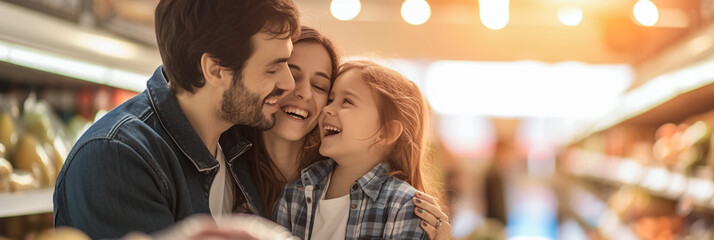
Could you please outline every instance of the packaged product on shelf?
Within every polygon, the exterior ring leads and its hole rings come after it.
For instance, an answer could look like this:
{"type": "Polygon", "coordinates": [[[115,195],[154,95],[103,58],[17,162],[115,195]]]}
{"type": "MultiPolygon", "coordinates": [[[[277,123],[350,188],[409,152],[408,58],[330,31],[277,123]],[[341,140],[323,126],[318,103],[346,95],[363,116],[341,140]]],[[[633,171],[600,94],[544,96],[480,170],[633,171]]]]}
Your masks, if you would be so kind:
{"type": "Polygon", "coordinates": [[[11,188],[13,192],[29,190],[40,188],[40,184],[34,176],[34,175],[29,172],[22,170],[14,170],[10,177],[11,188]]]}
{"type": "Polygon", "coordinates": [[[74,144],[83,133],[91,126],[92,122],[86,120],[83,116],[78,114],[78,115],[73,116],[69,121],[67,128],[68,138],[70,143],[74,144]]]}
{"type": "Polygon", "coordinates": [[[58,173],[62,166],[70,148],[69,141],[65,132],[65,127],[47,101],[36,99],[32,93],[24,103],[24,110],[23,119],[26,132],[26,136],[34,136],[37,141],[35,145],[40,145],[34,153],[31,151],[25,151],[26,156],[31,157],[27,161],[40,162],[36,160],[48,160],[47,168],[49,174],[47,178],[41,175],[37,177],[43,186],[53,186],[58,173]]]}
{"type": "Polygon", "coordinates": [[[57,172],[54,164],[45,150],[42,144],[32,135],[26,134],[20,140],[15,151],[15,157],[13,163],[14,167],[19,170],[23,170],[32,173],[35,178],[39,181],[41,187],[50,187],[54,186],[57,172]]]}
{"type": "Polygon", "coordinates": [[[34,94],[31,94],[24,103],[24,109],[23,118],[25,130],[29,133],[35,135],[38,139],[44,143],[52,143],[56,141],[61,141],[65,146],[65,148],[69,148],[69,144],[67,144],[67,138],[65,132],[65,127],[48,102],[43,100],[37,100],[34,94]]]}
{"type": "Polygon", "coordinates": [[[711,133],[710,127],[702,121],[697,121],[682,132],[682,135],[677,158],[677,168],[691,173],[696,170],[696,167],[705,165],[710,143],[711,133]]]}
{"type": "Polygon", "coordinates": [[[670,216],[648,217],[644,217],[637,220],[634,225],[633,228],[634,233],[641,239],[654,239],[675,239],[675,237],[683,231],[683,220],[680,216],[672,215],[670,216]]]}
{"type": "Polygon", "coordinates": [[[4,158],[0,157],[0,193],[5,192],[9,192],[13,189],[11,189],[10,177],[13,171],[13,168],[11,164],[4,158]]]}
{"type": "Polygon", "coordinates": [[[647,128],[631,126],[618,126],[609,130],[604,133],[604,153],[609,156],[622,157],[627,157],[631,156],[631,152],[635,145],[641,142],[648,142],[652,141],[651,136],[647,128]]]}
{"type": "Polygon", "coordinates": [[[18,130],[16,126],[15,121],[9,112],[2,112],[0,115],[0,144],[3,144],[10,155],[18,139],[18,130]]]}
{"type": "Polygon", "coordinates": [[[654,159],[666,166],[670,166],[674,164],[676,159],[675,155],[676,151],[672,142],[673,137],[677,131],[677,125],[672,123],[668,123],[659,127],[655,134],[655,143],[652,150],[654,159]]]}
{"type": "Polygon", "coordinates": [[[621,187],[618,191],[611,195],[608,201],[608,205],[612,209],[626,222],[633,222],[643,217],[652,216],[656,216],[675,215],[675,204],[671,201],[651,196],[649,193],[642,189],[634,187],[621,187]]]}
{"type": "Polygon", "coordinates": [[[19,116],[19,108],[18,103],[16,99],[10,96],[4,95],[0,95],[0,144],[4,145],[8,154],[6,157],[10,155],[12,150],[18,139],[20,133],[18,128],[17,119],[19,116]]]}

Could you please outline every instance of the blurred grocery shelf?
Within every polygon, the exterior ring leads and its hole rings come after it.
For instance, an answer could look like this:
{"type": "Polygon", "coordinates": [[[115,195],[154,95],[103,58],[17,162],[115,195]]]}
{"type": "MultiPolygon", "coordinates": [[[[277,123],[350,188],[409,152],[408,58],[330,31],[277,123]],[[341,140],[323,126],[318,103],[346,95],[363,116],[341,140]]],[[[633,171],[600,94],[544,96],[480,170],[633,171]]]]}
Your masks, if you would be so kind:
{"type": "Polygon", "coordinates": [[[147,78],[161,62],[156,46],[147,45],[124,39],[107,31],[91,27],[84,27],[78,24],[64,21],[59,21],[54,17],[34,11],[12,4],[0,1],[0,14],[4,18],[13,20],[0,22],[0,62],[26,67],[67,77],[138,92],[143,90],[147,78]],[[33,26],[42,26],[41,30],[33,26]]]}
{"type": "Polygon", "coordinates": [[[53,196],[54,188],[47,188],[45,189],[40,189],[8,193],[0,193],[0,214],[0,218],[43,213],[51,213],[53,210],[53,196]]]}
{"type": "Polygon", "coordinates": [[[605,117],[594,122],[591,126],[573,139],[570,143],[577,143],[594,134],[620,125],[661,125],[668,122],[674,122],[683,120],[688,117],[714,108],[714,53],[714,24],[710,24],[678,41],[646,61],[636,66],[636,76],[630,90],[618,100],[617,106],[605,117]]]}
{"type": "Polygon", "coordinates": [[[574,150],[569,153],[575,155],[568,158],[575,161],[566,163],[567,172],[575,176],[582,177],[593,181],[597,181],[618,186],[635,186],[646,190],[651,194],[655,196],[665,198],[674,201],[679,201],[685,199],[690,199],[695,206],[705,208],[710,210],[714,210],[714,182],[711,178],[711,172],[700,172],[698,176],[689,176],[683,173],[675,172],[659,166],[645,166],[632,159],[607,156],[600,153],[574,150]]]}

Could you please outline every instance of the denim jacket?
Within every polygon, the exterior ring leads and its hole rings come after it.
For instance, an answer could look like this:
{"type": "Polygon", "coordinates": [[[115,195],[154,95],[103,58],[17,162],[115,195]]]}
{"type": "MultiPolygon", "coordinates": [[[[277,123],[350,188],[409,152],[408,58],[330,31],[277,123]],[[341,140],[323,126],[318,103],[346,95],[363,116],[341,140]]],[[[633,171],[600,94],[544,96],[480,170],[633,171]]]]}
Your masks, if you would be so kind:
{"type": "MultiPolygon", "coordinates": [[[[208,198],[209,188],[219,168],[219,164],[202,142],[181,109],[175,96],[169,89],[161,68],[159,66],[147,83],[147,89],[108,113],[89,128],[75,144],[57,178],[54,196],[54,226],[70,226],[85,232],[92,238],[116,238],[133,231],[151,233],[165,228],[193,214],[210,214],[208,198]]],[[[254,214],[263,215],[261,204],[257,190],[244,160],[234,161],[253,145],[231,130],[223,133],[219,141],[236,185],[236,199],[243,199],[247,208],[254,214]]]]}

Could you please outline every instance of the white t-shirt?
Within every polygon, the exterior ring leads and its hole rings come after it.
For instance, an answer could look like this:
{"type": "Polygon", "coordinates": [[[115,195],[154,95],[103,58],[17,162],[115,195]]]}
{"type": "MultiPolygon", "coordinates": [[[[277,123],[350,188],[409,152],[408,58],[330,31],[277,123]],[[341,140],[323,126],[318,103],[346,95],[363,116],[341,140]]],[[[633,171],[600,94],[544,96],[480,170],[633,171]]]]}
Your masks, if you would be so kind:
{"type": "Polygon", "coordinates": [[[311,234],[311,239],[345,239],[345,233],[349,214],[350,194],[341,197],[330,199],[324,199],[330,182],[331,174],[328,178],[326,186],[318,203],[315,216],[315,221],[313,226],[313,230],[311,234]]]}
{"type": "Polygon", "coordinates": [[[219,163],[219,170],[214,179],[211,185],[209,195],[209,208],[212,216],[217,217],[227,213],[231,213],[234,201],[234,191],[232,182],[232,178],[228,176],[228,167],[226,163],[224,154],[220,145],[217,145],[216,159],[219,163]]]}

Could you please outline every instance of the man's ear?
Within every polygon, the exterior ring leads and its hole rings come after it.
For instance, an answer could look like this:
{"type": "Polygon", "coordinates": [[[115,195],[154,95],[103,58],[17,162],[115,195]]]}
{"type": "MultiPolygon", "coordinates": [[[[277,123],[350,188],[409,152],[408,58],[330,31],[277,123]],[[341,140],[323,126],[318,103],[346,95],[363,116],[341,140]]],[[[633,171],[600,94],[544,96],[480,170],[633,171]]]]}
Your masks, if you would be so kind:
{"type": "Polygon", "coordinates": [[[207,53],[203,53],[200,60],[202,73],[207,85],[226,89],[229,88],[232,81],[232,74],[229,69],[221,66],[218,63],[211,55],[207,53]]]}
{"type": "Polygon", "coordinates": [[[388,122],[388,126],[387,127],[383,129],[382,133],[380,135],[381,140],[384,140],[386,145],[392,144],[393,143],[401,136],[403,131],[403,127],[402,123],[396,120],[392,120],[388,122]]]}

